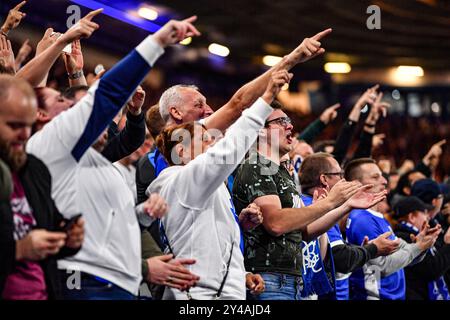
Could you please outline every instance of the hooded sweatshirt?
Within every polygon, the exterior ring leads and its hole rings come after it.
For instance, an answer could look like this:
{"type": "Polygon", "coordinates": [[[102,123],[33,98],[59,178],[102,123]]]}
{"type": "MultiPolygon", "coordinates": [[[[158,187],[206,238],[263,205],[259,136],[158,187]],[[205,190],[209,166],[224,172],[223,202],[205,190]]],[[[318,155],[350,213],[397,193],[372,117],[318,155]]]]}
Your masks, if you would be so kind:
{"type": "Polygon", "coordinates": [[[74,271],[81,271],[104,279],[137,296],[141,279],[141,254],[140,231],[134,207],[134,198],[124,179],[110,161],[97,151],[90,147],[108,126],[119,111],[123,107],[159,57],[164,51],[150,35],[134,50],[118,63],[99,80],[92,85],[86,96],[70,109],[61,113],[51,121],[40,131],[31,137],[27,144],[27,151],[39,158],[47,165],[52,177],[52,195],[59,210],[65,217],[69,218],[79,213],[83,214],[85,221],[85,237],[82,248],[77,255],[58,262],[58,268],[74,271]]]}
{"type": "MultiPolygon", "coordinates": [[[[173,166],[163,170],[155,181],[147,188],[147,194],[158,192],[166,201],[169,205],[169,212],[163,217],[162,221],[169,244],[176,258],[192,258],[196,260],[195,264],[188,266],[189,271],[201,277],[199,281],[189,292],[193,299],[214,299],[226,274],[228,261],[230,261],[229,272],[224,285],[220,299],[245,299],[245,273],[243,256],[239,247],[240,243],[240,228],[235,219],[236,213],[229,193],[224,182],[242,160],[250,147],[256,140],[259,129],[263,128],[265,121],[273,109],[260,97],[228,130],[223,139],[219,140],[216,144],[184,166],[173,166]]],[[[164,299],[188,299],[187,294],[176,289],[166,287],[164,299]]]]}

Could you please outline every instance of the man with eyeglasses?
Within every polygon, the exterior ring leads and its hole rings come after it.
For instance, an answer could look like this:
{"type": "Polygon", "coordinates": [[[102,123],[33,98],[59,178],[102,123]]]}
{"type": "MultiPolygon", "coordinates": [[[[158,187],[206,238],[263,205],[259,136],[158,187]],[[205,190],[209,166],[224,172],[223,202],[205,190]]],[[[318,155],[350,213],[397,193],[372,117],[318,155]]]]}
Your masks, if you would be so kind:
{"type": "Polygon", "coordinates": [[[342,181],[338,182],[325,199],[305,207],[296,188],[295,184],[288,171],[281,163],[281,158],[291,151],[293,139],[292,134],[293,127],[290,120],[282,110],[280,103],[274,102],[271,106],[275,109],[268,118],[263,129],[259,132],[257,150],[250,151],[250,155],[238,169],[233,187],[233,200],[238,212],[253,202],[259,206],[263,215],[263,224],[250,231],[245,231],[245,238],[246,242],[244,256],[245,266],[247,271],[260,274],[264,279],[266,286],[265,291],[257,297],[253,296],[248,297],[261,300],[301,300],[301,292],[303,288],[302,267],[303,261],[301,243],[303,239],[311,241],[331,228],[345,213],[353,208],[358,208],[377,203],[385,198],[385,192],[373,196],[366,193],[359,183],[353,183],[342,181]],[[357,197],[362,201],[355,201],[357,197]]]}
{"type": "MultiPolygon", "coordinates": [[[[331,270],[331,275],[335,280],[335,291],[325,298],[340,300],[349,300],[349,295],[348,278],[351,272],[361,267],[370,260],[379,256],[386,256],[398,249],[398,241],[388,239],[391,233],[386,233],[379,236],[368,244],[362,246],[358,245],[351,245],[346,243],[343,239],[338,222],[327,232],[332,254],[328,253],[325,262],[326,269],[331,270]]],[[[312,203],[314,193],[324,190],[328,191],[343,178],[344,173],[336,159],[330,154],[321,152],[309,156],[305,158],[300,167],[299,174],[299,180],[302,187],[302,199],[306,205],[312,203]]]]}

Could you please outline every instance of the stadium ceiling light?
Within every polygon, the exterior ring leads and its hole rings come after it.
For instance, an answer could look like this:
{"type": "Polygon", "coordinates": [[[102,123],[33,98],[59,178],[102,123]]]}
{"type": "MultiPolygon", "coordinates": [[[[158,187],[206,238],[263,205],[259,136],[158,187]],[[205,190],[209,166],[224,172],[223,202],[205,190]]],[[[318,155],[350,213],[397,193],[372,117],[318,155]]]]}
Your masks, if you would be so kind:
{"type": "Polygon", "coordinates": [[[404,77],[423,77],[424,75],[424,71],[422,67],[418,66],[398,66],[397,68],[397,72],[399,76],[404,77]]]}
{"type": "Polygon", "coordinates": [[[263,64],[267,65],[267,66],[271,67],[275,65],[280,61],[281,61],[282,57],[271,55],[265,55],[262,60],[263,64]]]}
{"type": "Polygon", "coordinates": [[[213,43],[209,45],[208,49],[210,53],[223,57],[225,57],[229,55],[230,51],[227,47],[216,43],[213,43]]]}
{"type": "Polygon", "coordinates": [[[141,17],[152,21],[157,19],[158,17],[158,12],[155,10],[151,8],[147,7],[140,7],[138,11],[138,15],[141,17]]]}
{"type": "Polygon", "coordinates": [[[327,73],[336,74],[338,73],[341,74],[349,73],[351,71],[351,67],[348,63],[342,62],[329,62],[324,65],[324,69],[327,73]]]}

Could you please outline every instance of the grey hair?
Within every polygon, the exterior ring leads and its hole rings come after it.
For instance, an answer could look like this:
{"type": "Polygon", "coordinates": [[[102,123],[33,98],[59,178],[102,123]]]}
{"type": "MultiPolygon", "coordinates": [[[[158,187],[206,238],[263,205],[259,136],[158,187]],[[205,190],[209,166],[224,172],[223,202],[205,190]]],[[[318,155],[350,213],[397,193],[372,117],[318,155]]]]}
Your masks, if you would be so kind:
{"type": "Polygon", "coordinates": [[[194,85],[190,85],[178,84],[180,85],[175,85],[171,87],[164,91],[160,98],[159,103],[159,111],[163,120],[167,123],[170,119],[170,115],[169,108],[172,106],[179,106],[183,101],[181,96],[179,90],[183,88],[190,88],[198,91],[200,89],[194,85]]]}

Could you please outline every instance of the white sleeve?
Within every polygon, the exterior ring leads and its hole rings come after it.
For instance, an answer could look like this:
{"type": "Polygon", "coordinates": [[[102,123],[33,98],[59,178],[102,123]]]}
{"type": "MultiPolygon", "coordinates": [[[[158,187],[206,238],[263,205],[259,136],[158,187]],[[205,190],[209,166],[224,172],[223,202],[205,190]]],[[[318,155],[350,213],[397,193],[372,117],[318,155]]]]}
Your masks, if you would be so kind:
{"type": "Polygon", "coordinates": [[[164,51],[150,35],[139,46],[120,61],[99,80],[90,87],[86,96],[70,109],[60,114],[47,124],[30,144],[27,150],[40,158],[48,165],[46,161],[48,157],[52,157],[52,149],[65,150],[65,155],[78,161],[88,149],[108,126],[119,111],[126,103],[130,97],[151,69],[152,65],[164,51]]]}
{"type": "Polygon", "coordinates": [[[387,256],[381,256],[370,260],[366,263],[378,267],[380,271],[380,274],[384,277],[389,275],[407,266],[422,253],[421,249],[414,243],[409,244],[402,239],[400,239],[399,249],[393,253],[387,256]]]}
{"type": "Polygon", "coordinates": [[[264,126],[266,119],[274,109],[260,97],[250,108],[244,111],[242,115],[227,131],[223,139],[219,140],[216,144],[190,162],[181,170],[177,172],[174,182],[175,188],[178,198],[183,206],[195,209],[201,209],[205,202],[228,177],[242,161],[246,153],[256,140],[260,129],[264,126]]]}

